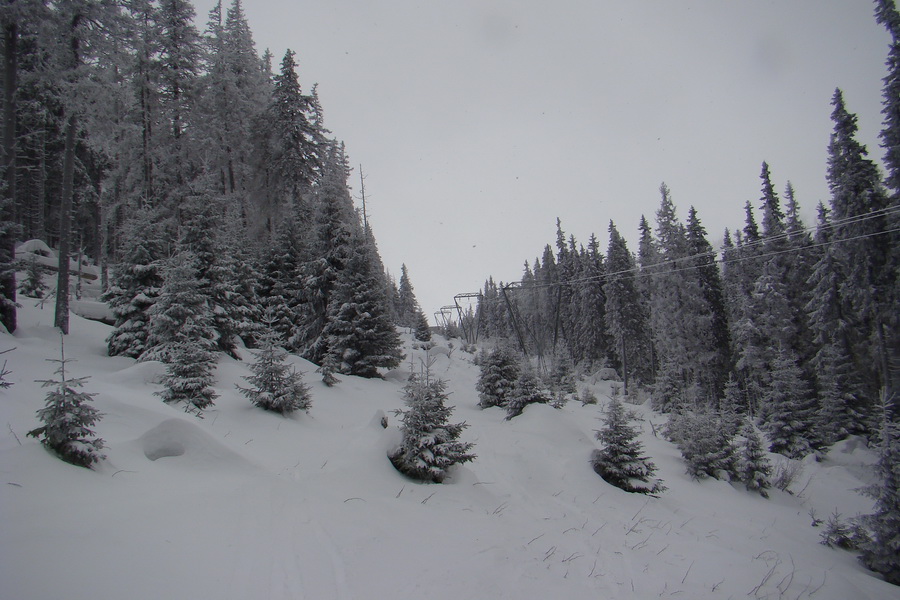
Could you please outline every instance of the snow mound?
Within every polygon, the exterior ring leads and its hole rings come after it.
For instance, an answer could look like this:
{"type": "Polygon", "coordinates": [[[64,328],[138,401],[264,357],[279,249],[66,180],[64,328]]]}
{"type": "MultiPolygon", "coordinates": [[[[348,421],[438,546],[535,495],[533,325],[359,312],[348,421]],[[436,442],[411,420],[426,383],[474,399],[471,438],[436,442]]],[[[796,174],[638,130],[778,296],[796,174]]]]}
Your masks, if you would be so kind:
{"type": "Polygon", "coordinates": [[[177,457],[185,457],[196,463],[208,463],[220,461],[229,462],[242,459],[236,454],[203,431],[195,424],[179,419],[167,419],[141,436],[140,441],[144,455],[151,461],[156,461],[162,458],[177,457]]]}

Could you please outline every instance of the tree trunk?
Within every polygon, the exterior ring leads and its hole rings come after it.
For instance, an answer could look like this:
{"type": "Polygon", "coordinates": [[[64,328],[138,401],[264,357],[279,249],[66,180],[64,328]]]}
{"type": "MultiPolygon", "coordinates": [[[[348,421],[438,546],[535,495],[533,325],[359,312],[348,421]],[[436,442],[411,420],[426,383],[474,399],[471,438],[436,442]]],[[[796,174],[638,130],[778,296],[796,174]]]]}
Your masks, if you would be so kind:
{"type": "MultiPolygon", "coordinates": [[[[8,224],[3,228],[3,234],[0,240],[0,261],[13,263],[15,256],[16,224],[16,157],[15,138],[16,112],[15,95],[17,84],[17,51],[18,33],[16,21],[4,22],[4,72],[3,76],[4,90],[3,162],[5,179],[4,204],[1,217],[8,224]]],[[[11,334],[17,327],[15,270],[10,268],[8,273],[4,273],[0,282],[0,293],[9,301],[0,303],[0,321],[11,334]]]]}
{"type": "Polygon", "coordinates": [[[76,118],[74,113],[69,116],[66,127],[62,189],[59,229],[59,258],[57,292],[55,312],[55,325],[64,334],[69,334],[69,275],[71,224],[75,152],[76,118]]]}

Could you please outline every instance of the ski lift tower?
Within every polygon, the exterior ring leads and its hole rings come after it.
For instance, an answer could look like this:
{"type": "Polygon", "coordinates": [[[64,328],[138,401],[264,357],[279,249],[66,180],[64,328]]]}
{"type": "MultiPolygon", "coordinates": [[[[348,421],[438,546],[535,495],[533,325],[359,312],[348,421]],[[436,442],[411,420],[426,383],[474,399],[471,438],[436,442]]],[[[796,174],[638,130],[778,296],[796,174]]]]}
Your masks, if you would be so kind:
{"type": "Polygon", "coordinates": [[[467,344],[473,344],[477,343],[478,337],[480,331],[481,311],[476,309],[482,298],[481,291],[470,293],[461,293],[454,296],[454,303],[467,344]],[[465,314],[460,301],[467,304],[465,314]],[[472,304],[473,300],[476,304],[474,310],[472,304]]]}

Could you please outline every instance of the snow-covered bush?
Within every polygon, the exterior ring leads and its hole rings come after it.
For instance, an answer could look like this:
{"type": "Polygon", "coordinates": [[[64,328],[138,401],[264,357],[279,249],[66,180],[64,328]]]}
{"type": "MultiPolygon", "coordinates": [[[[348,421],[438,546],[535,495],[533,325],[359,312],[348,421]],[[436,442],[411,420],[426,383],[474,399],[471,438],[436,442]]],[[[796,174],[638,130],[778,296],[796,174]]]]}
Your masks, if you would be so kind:
{"type": "Polygon", "coordinates": [[[454,465],[474,460],[476,456],[471,453],[472,443],[458,441],[459,436],[467,426],[466,422],[454,424],[448,422],[453,410],[445,404],[447,398],[446,383],[440,380],[431,381],[427,375],[412,377],[403,390],[407,410],[397,412],[401,417],[402,444],[389,457],[396,470],[416,479],[440,483],[445,477],[449,468],[454,465]]]}
{"type": "Polygon", "coordinates": [[[105,457],[101,452],[105,445],[102,439],[95,437],[92,429],[102,416],[100,412],[89,404],[95,394],[79,391],[88,377],[74,378],[67,378],[66,365],[74,361],[65,358],[64,348],[61,343],[61,359],[47,359],[60,365],[55,372],[59,379],[39,380],[43,388],[53,388],[47,394],[45,407],[37,411],[37,416],[44,425],[26,433],[30,437],[40,438],[41,443],[54,452],[63,460],[72,464],[89,468],[105,457]]]}
{"type": "Polygon", "coordinates": [[[661,480],[653,478],[657,467],[648,458],[642,455],[642,444],[636,438],[639,433],[628,424],[623,404],[617,398],[613,398],[607,408],[603,428],[597,432],[596,437],[603,445],[602,449],[595,449],[591,456],[591,463],[595,471],[607,482],[626,491],[653,494],[666,490],[661,480]]]}
{"type": "Polygon", "coordinates": [[[780,460],[774,467],[771,482],[773,487],[791,494],[790,488],[803,471],[802,465],[799,461],[789,460],[780,460]]]}

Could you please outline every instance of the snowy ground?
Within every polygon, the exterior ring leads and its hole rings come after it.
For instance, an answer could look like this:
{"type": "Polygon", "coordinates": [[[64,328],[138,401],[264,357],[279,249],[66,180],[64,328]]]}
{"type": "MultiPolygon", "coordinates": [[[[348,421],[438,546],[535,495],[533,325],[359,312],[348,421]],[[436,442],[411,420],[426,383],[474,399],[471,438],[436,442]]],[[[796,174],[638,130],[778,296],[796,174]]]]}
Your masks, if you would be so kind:
{"type": "Polygon", "coordinates": [[[52,310],[24,297],[16,336],[0,333],[0,348],[15,385],[0,394],[0,599],[370,599],[599,598],[779,598],[827,600],[900,598],[900,588],[886,584],[859,566],[853,554],[823,547],[808,514],[811,507],[824,519],[836,509],[846,517],[871,510],[871,503],[851,490],[868,481],[873,456],[857,443],[843,443],[822,462],[807,461],[790,494],[774,490],[769,500],[722,481],[690,481],[675,447],[652,435],[650,424],[665,420],[641,406],[643,440],[669,490],[658,499],[625,493],[604,483],[587,464],[609,384],[594,384],[602,406],[531,406],[509,423],[500,409],[478,410],[474,386],[478,371],[469,355],[438,341],[436,374],[449,381],[455,419],[470,423],[462,438],[476,443],[477,460],[455,471],[444,485],[415,483],[396,473],[385,454],[397,436],[395,415],[408,366],[377,382],[346,377],[334,388],[323,387],[310,364],[294,358],[314,390],[312,411],[286,418],[254,408],[233,388],[248,372],[246,364],[223,357],[217,369],[217,405],[201,421],[153,396],[163,366],[104,356],[108,326],[73,316],[65,347],[73,376],[91,376],[85,387],[105,416],[96,430],[106,441],[108,458],[94,472],[56,460],[25,432],[37,426],[35,411],[43,405],[44,392],[34,380],[50,378],[55,366],[44,360],[59,357],[59,336],[52,327],[52,310]],[[389,429],[381,428],[381,414],[389,416],[389,429]]]}

